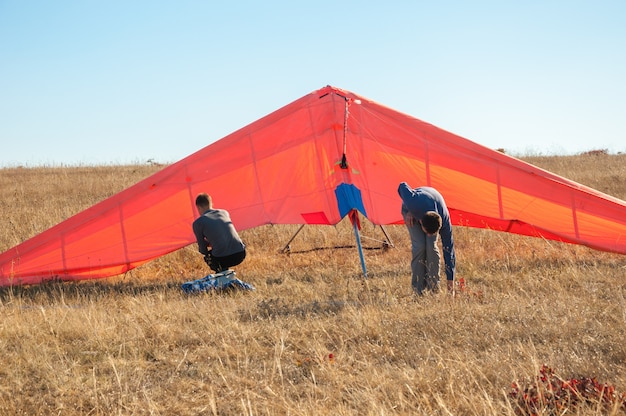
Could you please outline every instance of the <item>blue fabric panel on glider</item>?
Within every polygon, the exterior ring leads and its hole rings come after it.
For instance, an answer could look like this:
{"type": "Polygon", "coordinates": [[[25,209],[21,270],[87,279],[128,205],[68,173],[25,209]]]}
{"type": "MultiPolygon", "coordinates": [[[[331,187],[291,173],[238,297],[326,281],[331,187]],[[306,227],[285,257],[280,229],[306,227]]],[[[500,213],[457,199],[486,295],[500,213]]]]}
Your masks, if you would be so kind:
{"type": "Polygon", "coordinates": [[[362,213],[366,218],[367,216],[366,211],[364,207],[360,190],[352,184],[348,184],[342,183],[335,188],[335,193],[341,218],[348,214],[351,210],[355,209],[362,213]]]}
{"type": "Polygon", "coordinates": [[[236,273],[230,269],[222,272],[214,274],[210,274],[200,279],[183,283],[182,286],[182,290],[186,293],[197,293],[215,290],[237,289],[250,290],[256,290],[251,284],[246,283],[235,277],[236,273]]]}

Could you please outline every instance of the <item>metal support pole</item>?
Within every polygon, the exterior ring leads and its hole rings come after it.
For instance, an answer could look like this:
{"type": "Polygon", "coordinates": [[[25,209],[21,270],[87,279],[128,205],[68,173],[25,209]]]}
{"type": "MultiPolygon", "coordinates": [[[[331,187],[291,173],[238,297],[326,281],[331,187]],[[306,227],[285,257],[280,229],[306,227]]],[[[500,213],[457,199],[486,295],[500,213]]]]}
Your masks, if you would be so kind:
{"type": "Polygon", "coordinates": [[[380,225],[381,229],[387,240],[387,242],[388,246],[393,247],[395,247],[388,234],[386,230],[383,225],[380,225]]]}
{"type": "MultiPolygon", "coordinates": [[[[351,218],[352,222],[356,241],[359,254],[364,277],[365,278],[367,279],[367,272],[364,257],[361,241],[360,234],[358,230],[358,223],[356,220],[352,220],[352,216],[351,218]]],[[[355,210],[354,212],[356,216],[357,215],[358,215],[355,210]]]]}
{"type": "Polygon", "coordinates": [[[302,224],[285,246],[282,250],[283,253],[290,250],[290,243],[293,241],[303,228],[305,225],[306,224],[302,224]]]}

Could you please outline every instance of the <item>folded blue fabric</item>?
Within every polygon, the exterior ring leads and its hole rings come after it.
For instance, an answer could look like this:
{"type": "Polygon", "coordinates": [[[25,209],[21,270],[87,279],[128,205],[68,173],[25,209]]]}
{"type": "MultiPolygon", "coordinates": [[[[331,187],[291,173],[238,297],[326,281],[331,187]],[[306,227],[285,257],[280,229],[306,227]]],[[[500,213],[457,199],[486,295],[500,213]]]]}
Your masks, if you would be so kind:
{"type": "Polygon", "coordinates": [[[236,289],[249,290],[255,290],[254,286],[244,282],[237,278],[236,277],[236,273],[232,270],[227,270],[222,272],[214,274],[210,274],[200,279],[183,283],[182,286],[182,290],[186,293],[196,293],[214,290],[236,289]]]}

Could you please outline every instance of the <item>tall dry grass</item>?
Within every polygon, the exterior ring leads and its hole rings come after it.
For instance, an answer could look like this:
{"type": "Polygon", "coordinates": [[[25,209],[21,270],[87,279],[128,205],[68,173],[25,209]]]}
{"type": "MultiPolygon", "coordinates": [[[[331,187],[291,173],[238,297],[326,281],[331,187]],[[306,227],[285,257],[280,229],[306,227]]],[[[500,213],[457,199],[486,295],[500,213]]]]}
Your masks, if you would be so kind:
{"type": "MultiPolygon", "coordinates": [[[[351,227],[344,222],[335,227],[305,227],[292,243],[290,255],[280,252],[298,227],[269,226],[241,232],[249,247],[249,258],[236,269],[239,278],[255,285],[257,291],[189,296],[181,293],[180,283],[206,274],[206,267],[192,245],[119,277],[97,281],[0,289],[0,414],[180,415],[515,415],[515,403],[510,397],[512,383],[531,386],[544,362],[565,379],[590,376],[626,391],[626,287],[626,257],[575,246],[481,230],[455,228],[459,276],[465,277],[469,290],[453,298],[444,293],[418,298],[411,296],[408,235],[402,226],[386,227],[395,247],[383,249],[381,229],[365,222],[363,232],[369,278],[363,279],[351,227]]],[[[158,170],[152,166],[0,169],[1,252],[158,170]]],[[[527,158],[534,164],[625,200],[626,196],[626,155],[527,158]]],[[[624,414],[623,410],[600,407],[593,402],[568,408],[568,414],[624,414]]],[[[548,407],[539,414],[556,414],[548,407]]]]}

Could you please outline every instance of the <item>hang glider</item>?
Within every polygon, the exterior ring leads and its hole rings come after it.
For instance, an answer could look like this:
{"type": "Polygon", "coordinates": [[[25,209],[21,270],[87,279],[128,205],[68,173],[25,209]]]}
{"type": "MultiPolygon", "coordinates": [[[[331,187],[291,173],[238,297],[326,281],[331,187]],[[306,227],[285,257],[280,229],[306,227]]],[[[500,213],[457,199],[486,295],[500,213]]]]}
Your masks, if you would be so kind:
{"type": "Polygon", "coordinates": [[[336,224],[346,215],[357,210],[376,226],[402,223],[397,185],[404,180],[412,186],[428,185],[436,188],[445,196],[454,225],[484,228],[588,246],[598,250],[626,254],[626,202],[589,188],[468,140],[351,92],[328,86],[311,93],[240,129],[117,194],[0,254],[0,286],[34,284],[50,280],[75,280],[99,278],[121,274],[156,258],[196,242],[190,227],[196,215],[194,201],[197,192],[209,192],[217,205],[228,210],[239,231],[267,224],[336,224]]]}

